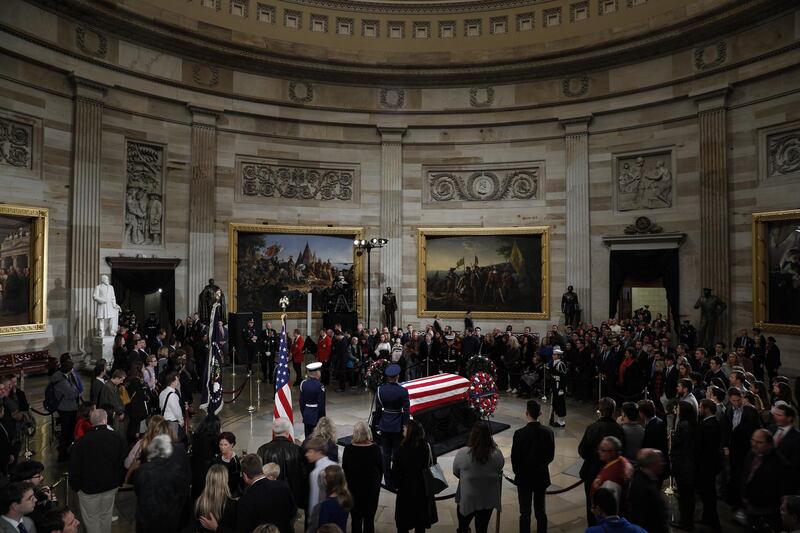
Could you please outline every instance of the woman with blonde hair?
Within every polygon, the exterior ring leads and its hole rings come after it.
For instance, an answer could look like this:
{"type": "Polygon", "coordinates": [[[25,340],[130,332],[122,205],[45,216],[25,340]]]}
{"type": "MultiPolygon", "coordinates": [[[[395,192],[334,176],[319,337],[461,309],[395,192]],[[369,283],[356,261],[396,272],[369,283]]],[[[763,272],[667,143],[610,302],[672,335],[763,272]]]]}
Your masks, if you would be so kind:
{"type": "Polygon", "coordinates": [[[156,436],[164,434],[169,436],[171,441],[175,442],[176,438],[171,425],[160,415],[154,415],[150,420],[143,436],[133,446],[124,462],[124,466],[128,469],[126,480],[127,481],[133,473],[141,464],[144,458],[143,456],[146,452],[147,448],[156,436]]]}
{"type": "Polygon", "coordinates": [[[373,442],[371,430],[364,421],[357,421],[353,428],[352,442],[345,447],[342,458],[342,466],[348,485],[353,497],[354,504],[351,510],[352,533],[374,533],[375,529],[374,524],[379,498],[381,480],[383,476],[383,459],[380,447],[373,442]]]}
{"type": "Polygon", "coordinates": [[[232,497],[229,489],[228,470],[224,465],[216,464],[210,467],[206,475],[204,488],[197,500],[194,509],[198,524],[198,530],[203,532],[214,531],[225,533],[234,531],[236,523],[236,501],[232,497]]]}
{"type": "Polygon", "coordinates": [[[308,440],[319,437],[326,441],[326,456],[331,460],[339,464],[339,454],[338,447],[336,443],[336,430],[333,421],[328,417],[321,417],[318,421],[316,426],[308,440]]]}
{"type": "Polygon", "coordinates": [[[343,469],[338,465],[332,465],[325,468],[322,476],[326,490],[327,498],[321,502],[319,516],[319,525],[332,524],[336,524],[343,531],[347,531],[347,524],[349,511],[352,507],[353,503],[353,499],[348,488],[343,469]]]}

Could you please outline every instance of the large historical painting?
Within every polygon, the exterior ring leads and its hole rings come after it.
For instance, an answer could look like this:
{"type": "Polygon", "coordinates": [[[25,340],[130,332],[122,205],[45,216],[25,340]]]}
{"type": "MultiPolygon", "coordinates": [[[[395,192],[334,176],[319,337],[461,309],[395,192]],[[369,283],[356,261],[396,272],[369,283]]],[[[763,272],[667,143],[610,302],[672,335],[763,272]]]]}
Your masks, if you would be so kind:
{"type": "Polygon", "coordinates": [[[444,317],[460,317],[469,309],[475,318],[514,318],[549,319],[548,290],[549,235],[547,226],[525,228],[490,228],[458,230],[437,228],[419,228],[419,284],[418,315],[425,317],[437,315],[444,317]]]}
{"type": "Polygon", "coordinates": [[[759,213],[753,214],[754,292],[754,322],[765,329],[779,332],[800,334],[800,255],[800,210],[759,213]]]}
{"type": "Polygon", "coordinates": [[[44,330],[45,302],[44,284],[47,222],[47,209],[5,205],[0,205],[0,334],[13,334],[44,330]]]}
{"type": "Polygon", "coordinates": [[[361,268],[355,258],[353,241],[362,235],[361,228],[337,228],[232,224],[230,229],[232,261],[230,286],[233,297],[231,309],[237,312],[259,312],[272,319],[280,315],[279,299],[284,296],[289,297],[288,316],[297,318],[305,316],[307,309],[307,294],[312,294],[312,316],[319,317],[326,311],[357,311],[361,268]]]}

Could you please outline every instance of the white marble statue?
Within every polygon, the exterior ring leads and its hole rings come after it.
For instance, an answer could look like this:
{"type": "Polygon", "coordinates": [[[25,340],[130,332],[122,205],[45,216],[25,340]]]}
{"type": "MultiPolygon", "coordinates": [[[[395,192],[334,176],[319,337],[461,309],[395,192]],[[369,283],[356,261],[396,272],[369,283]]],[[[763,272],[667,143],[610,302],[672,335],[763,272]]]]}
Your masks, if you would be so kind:
{"type": "Polygon", "coordinates": [[[110,284],[108,275],[103,274],[98,285],[94,288],[93,298],[96,303],[96,317],[99,336],[112,335],[116,333],[118,319],[120,308],[116,301],[114,289],[110,284]]]}

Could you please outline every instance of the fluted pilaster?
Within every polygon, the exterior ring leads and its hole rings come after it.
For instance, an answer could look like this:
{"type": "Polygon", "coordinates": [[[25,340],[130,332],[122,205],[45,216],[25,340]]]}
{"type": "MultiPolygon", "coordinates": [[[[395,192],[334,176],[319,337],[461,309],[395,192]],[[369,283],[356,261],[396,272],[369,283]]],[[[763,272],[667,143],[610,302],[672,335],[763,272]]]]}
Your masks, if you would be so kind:
{"type": "Polygon", "coordinates": [[[192,113],[191,148],[191,172],[189,210],[189,257],[187,266],[188,270],[188,293],[186,299],[190,312],[196,310],[198,296],[210,278],[214,278],[214,242],[215,208],[216,146],[216,127],[217,111],[189,106],[192,113]]]}
{"type": "Polygon", "coordinates": [[[385,287],[391,287],[396,296],[398,307],[396,318],[398,324],[402,324],[402,301],[403,297],[402,284],[402,227],[403,188],[402,177],[402,138],[407,129],[395,127],[380,127],[381,141],[381,198],[380,237],[388,238],[389,242],[380,252],[380,271],[383,284],[372,284],[373,309],[381,310],[380,297],[385,287]]]}
{"type": "MultiPolygon", "coordinates": [[[[583,321],[591,321],[591,260],[589,186],[588,130],[592,117],[583,116],[560,121],[565,130],[566,223],[566,285],[572,285],[578,297],[582,311],[581,316],[583,321]]],[[[563,286],[562,292],[567,289],[563,286]]]]}
{"type": "MultiPolygon", "coordinates": [[[[726,303],[730,303],[730,272],[728,206],[728,187],[726,107],[727,86],[716,88],[710,91],[692,94],[697,100],[700,138],[699,152],[700,168],[700,280],[703,287],[711,288],[716,295],[726,303]]],[[[729,337],[729,315],[726,311],[720,318],[716,337],[727,341],[729,337]]]]}
{"type": "Polygon", "coordinates": [[[94,305],[92,297],[93,288],[99,281],[100,257],[100,189],[102,173],[102,129],[103,101],[108,87],[73,75],[72,79],[75,91],[74,120],[74,159],[73,163],[70,264],[69,348],[72,353],[91,353],[91,337],[96,327],[94,305]]]}

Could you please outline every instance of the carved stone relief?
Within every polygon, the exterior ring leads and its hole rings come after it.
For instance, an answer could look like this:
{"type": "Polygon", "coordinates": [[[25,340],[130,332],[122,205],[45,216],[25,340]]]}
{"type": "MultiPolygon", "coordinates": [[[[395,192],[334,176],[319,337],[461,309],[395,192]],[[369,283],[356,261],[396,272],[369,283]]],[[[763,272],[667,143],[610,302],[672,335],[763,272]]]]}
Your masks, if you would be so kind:
{"type": "Polygon", "coordinates": [[[490,86],[486,87],[474,87],[470,89],[470,103],[471,107],[481,108],[482,107],[489,107],[493,104],[495,95],[494,94],[494,88],[490,86]]]}
{"type": "Polygon", "coordinates": [[[767,177],[772,177],[783,176],[793,174],[800,172],[800,129],[767,136],[767,177]]]}
{"type": "Polygon", "coordinates": [[[567,97],[579,97],[584,96],[588,93],[589,87],[589,77],[585,75],[575,77],[562,79],[562,94],[567,97]]]}
{"type": "Polygon", "coordinates": [[[662,151],[620,156],[615,157],[615,182],[617,205],[618,211],[624,211],[644,209],[658,209],[671,207],[673,202],[673,163],[671,149],[662,151]]]}
{"type": "Polygon", "coordinates": [[[208,87],[214,87],[219,83],[220,75],[219,71],[216,67],[205,65],[195,64],[192,68],[192,77],[196,84],[208,87]]]}
{"type": "Polygon", "coordinates": [[[696,48],[694,52],[694,58],[695,68],[698,70],[704,70],[716,67],[724,63],[727,58],[727,44],[724,40],[704,47],[696,48]]]}
{"type": "Polygon", "coordinates": [[[164,170],[164,146],[128,141],[126,163],[125,232],[125,244],[132,246],[160,246],[164,245],[163,234],[163,224],[164,208],[163,204],[164,170]]]}
{"type": "Polygon", "coordinates": [[[31,117],[25,116],[9,111],[0,110],[0,169],[0,173],[7,176],[39,178],[41,165],[41,145],[42,125],[41,120],[31,117]]]}
{"type": "Polygon", "coordinates": [[[31,169],[33,160],[33,128],[31,125],[0,117],[0,165],[4,165],[31,169]]]}
{"type": "Polygon", "coordinates": [[[292,102],[299,103],[307,103],[313,100],[314,94],[313,86],[309,83],[305,82],[289,81],[289,97],[292,102]]]}
{"type": "Polygon", "coordinates": [[[278,160],[254,160],[249,158],[238,162],[237,168],[239,194],[244,199],[264,199],[268,198],[281,199],[351,202],[354,200],[354,191],[357,184],[358,169],[356,165],[349,166],[323,163],[317,164],[278,160]]]}
{"type": "Polygon", "coordinates": [[[108,48],[108,41],[105,36],[94,30],[80,26],[76,26],[76,43],[79,49],[85,54],[100,58],[105,58],[108,48]]]}
{"type": "Polygon", "coordinates": [[[380,91],[380,101],[381,107],[392,109],[399,109],[405,106],[405,89],[383,88],[380,91]]]}
{"type": "Polygon", "coordinates": [[[526,164],[487,166],[483,168],[470,165],[449,169],[445,167],[425,168],[427,185],[427,203],[456,202],[478,202],[524,200],[536,200],[540,198],[544,168],[542,163],[535,162],[526,164]]]}

